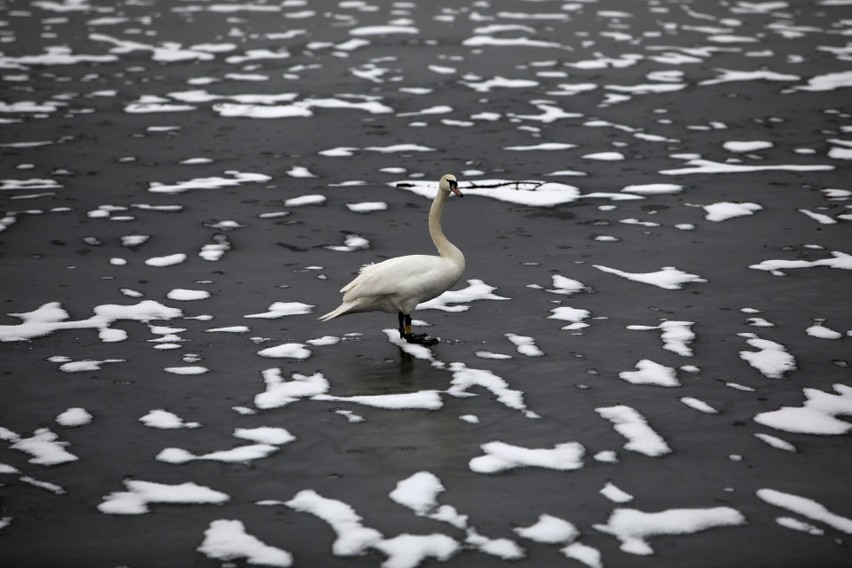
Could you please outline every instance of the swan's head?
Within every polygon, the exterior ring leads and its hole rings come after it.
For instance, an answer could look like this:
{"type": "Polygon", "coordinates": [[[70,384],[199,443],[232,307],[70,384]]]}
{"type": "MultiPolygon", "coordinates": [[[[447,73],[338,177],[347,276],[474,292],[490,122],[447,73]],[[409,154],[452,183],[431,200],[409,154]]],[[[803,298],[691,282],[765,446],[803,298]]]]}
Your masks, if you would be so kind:
{"type": "Polygon", "coordinates": [[[453,174],[445,174],[440,180],[439,185],[439,189],[448,193],[450,192],[454,193],[457,197],[463,197],[463,193],[459,190],[457,180],[453,174]]]}

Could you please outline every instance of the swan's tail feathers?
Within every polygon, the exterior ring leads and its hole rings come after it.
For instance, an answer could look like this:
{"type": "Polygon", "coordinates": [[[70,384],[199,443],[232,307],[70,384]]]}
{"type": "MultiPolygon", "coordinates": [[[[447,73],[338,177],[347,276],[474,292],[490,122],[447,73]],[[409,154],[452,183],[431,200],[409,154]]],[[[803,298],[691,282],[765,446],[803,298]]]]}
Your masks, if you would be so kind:
{"type": "Polygon", "coordinates": [[[344,315],[349,312],[353,305],[345,302],[334,310],[318,318],[321,321],[328,321],[337,317],[344,315]]]}

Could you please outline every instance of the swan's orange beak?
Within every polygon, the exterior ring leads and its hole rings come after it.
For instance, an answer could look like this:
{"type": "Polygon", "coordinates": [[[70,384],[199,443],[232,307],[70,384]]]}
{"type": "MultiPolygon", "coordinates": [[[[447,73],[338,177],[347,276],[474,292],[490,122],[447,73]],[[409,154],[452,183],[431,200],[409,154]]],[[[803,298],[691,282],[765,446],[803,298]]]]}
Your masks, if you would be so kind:
{"type": "Polygon", "coordinates": [[[449,185],[451,190],[455,195],[459,197],[463,197],[463,193],[459,190],[457,182],[454,180],[449,180],[449,185]]]}

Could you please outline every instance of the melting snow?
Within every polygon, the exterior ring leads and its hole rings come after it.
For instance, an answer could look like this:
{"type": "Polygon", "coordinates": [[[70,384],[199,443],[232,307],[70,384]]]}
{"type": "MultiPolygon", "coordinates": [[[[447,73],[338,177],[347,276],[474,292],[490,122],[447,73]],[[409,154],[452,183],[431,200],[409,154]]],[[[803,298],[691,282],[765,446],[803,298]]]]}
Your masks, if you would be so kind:
{"type": "Polygon", "coordinates": [[[760,413],[755,416],[754,420],[759,423],[776,429],[794,433],[803,433],[821,435],[839,435],[847,433],[852,427],[849,421],[837,419],[836,415],[847,416],[852,416],[852,387],[838,384],[833,386],[838,395],[811,388],[802,389],[806,400],[801,407],[783,407],[778,410],[760,413]]]}
{"type": "Polygon", "coordinates": [[[149,513],[149,503],[190,504],[219,504],[227,501],[231,498],[223,493],[190,482],[176,485],[172,485],[136,480],[124,480],[127,491],[113,493],[105,497],[102,503],[97,508],[103,513],[121,515],[135,515],[149,513]]]}
{"type": "Polygon", "coordinates": [[[612,422],[616,431],[628,440],[623,448],[653,457],[664,456],[672,451],[664,439],[649,426],[645,418],[634,409],[624,405],[617,406],[596,408],[595,411],[603,418],[612,422]]]}
{"type": "Polygon", "coordinates": [[[772,505],[789,510],[800,515],[815,521],[821,522],[839,531],[852,535],[852,519],[833,513],[821,504],[811,499],[771,489],[761,489],[756,492],[759,498],[772,505]]]}
{"type": "Polygon", "coordinates": [[[285,550],[268,545],[246,532],[243,522],[237,520],[214,520],[204,532],[204,540],[197,550],[209,558],[228,562],[238,559],[245,559],[250,564],[282,567],[286,568],[292,565],[293,560],[291,554],[285,550]]]}
{"type": "Polygon", "coordinates": [[[688,273],[680,270],[674,267],[663,267],[660,271],[647,273],[631,273],[608,267],[599,265],[593,265],[599,270],[620,276],[629,280],[649,284],[665,289],[674,290],[681,289],[683,285],[692,282],[708,282],[706,280],[697,275],[688,273]]]}
{"type": "Polygon", "coordinates": [[[756,348],[759,351],[739,351],[740,357],[767,377],[777,379],[784,378],[785,373],[796,369],[796,363],[794,358],[783,345],[769,340],[763,339],[752,333],[740,333],[740,337],[745,337],[749,346],[756,348]]]}
{"type": "Polygon", "coordinates": [[[644,359],[636,363],[637,371],[628,371],[619,373],[619,377],[628,382],[635,384],[651,384],[664,387],[676,387],[681,385],[676,377],[676,373],[675,369],[662,365],[650,360],[644,359]]]}
{"type": "Polygon", "coordinates": [[[469,462],[469,466],[472,471],[486,474],[497,473],[511,469],[522,467],[539,467],[563,471],[582,468],[585,449],[581,445],[575,442],[564,443],[555,445],[553,449],[529,449],[496,441],[487,443],[481,446],[485,455],[474,458],[469,462]]]}
{"type": "Polygon", "coordinates": [[[653,554],[653,549],[648,542],[648,538],[660,535],[668,535],[689,534],[713,528],[746,524],[745,517],[739,512],[729,507],[717,507],[705,509],[673,509],[653,513],[649,513],[634,509],[615,509],[606,524],[593,526],[598,530],[616,537],[621,541],[621,550],[628,553],[640,555],[653,554]]]}
{"type": "Polygon", "coordinates": [[[716,204],[707,205],[703,207],[707,214],[705,218],[710,221],[718,222],[727,220],[736,217],[752,215],[757,211],[762,210],[763,207],[755,203],[739,203],[721,202],[716,204]]]}
{"type": "Polygon", "coordinates": [[[60,414],[56,418],[56,422],[62,426],[67,427],[76,427],[85,425],[91,423],[93,419],[93,416],[83,408],[75,407],[74,408],[70,408],[60,414]]]}

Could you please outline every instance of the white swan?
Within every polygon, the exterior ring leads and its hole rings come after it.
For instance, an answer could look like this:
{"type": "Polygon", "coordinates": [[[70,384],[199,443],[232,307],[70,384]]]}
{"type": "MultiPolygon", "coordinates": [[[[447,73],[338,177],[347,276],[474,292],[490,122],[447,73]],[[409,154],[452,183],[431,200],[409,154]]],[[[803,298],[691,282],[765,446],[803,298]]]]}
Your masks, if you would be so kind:
{"type": "Polygon", "coordinates": [[[409,342],[430,345],[439,341],[424,334],[411,334],[411,313],[419,303],[435,298],[457,283],[466,267],[463,253],[447,239],[442,230],[441,221],[443,210],[451,192],[462,198],[455,176],[447,174],[440,179],[438,190],[430,208],[428,220],[429,232],[440,256],[426,255],[410,255],[392,258],[377,264],[364,265],[355,279],[341,289],[344,294],[342,303],[338,308],[318,318],[323,321],[353,313],[375,311],[398,313],[400,336],[409,342]]]}

